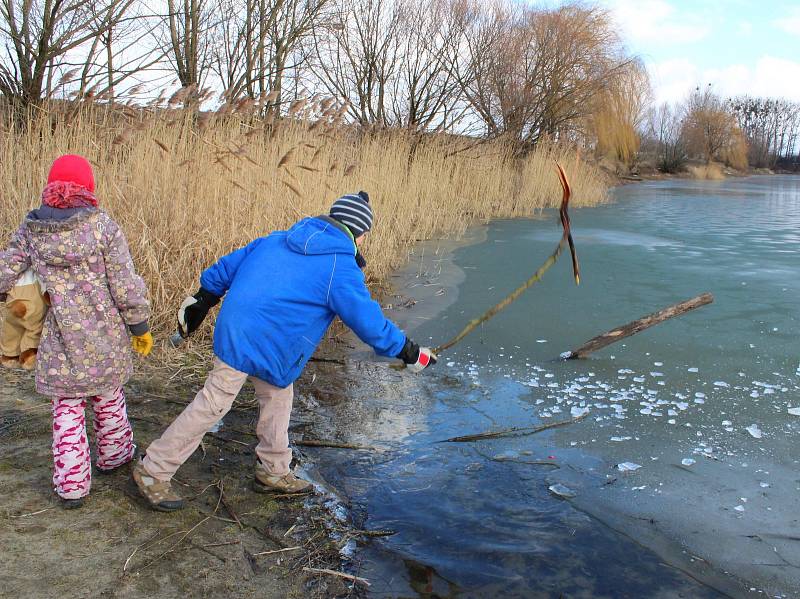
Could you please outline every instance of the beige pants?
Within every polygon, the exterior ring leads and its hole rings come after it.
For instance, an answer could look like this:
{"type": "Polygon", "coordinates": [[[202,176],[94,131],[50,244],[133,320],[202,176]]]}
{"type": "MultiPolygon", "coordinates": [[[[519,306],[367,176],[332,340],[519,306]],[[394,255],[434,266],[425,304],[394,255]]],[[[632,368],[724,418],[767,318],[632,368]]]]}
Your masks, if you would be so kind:
{"type": "MultiPolygon", "coordinates": [[[[203,436],[229,411],[236,397],[249,376],[231,367],[215,356],[213,368],[204,385],[193,400],[157,440],[153,441],[147,449],[143,464],[146,471],[159,481],[168,481],[199,446],[203,436]]],[[[256,448],[256,455],[269,473],[280,476],[288,473],[292,455],[289,445],[288,430],[293,397],[293,387],[279,388],[250,376],[255,388],[255,394],[259,404],[259,416],[256,431],[259,442],[256,448]]]]}
{"type": "Polygon", "coordinates": [[[3,312],[4,319],[0,333],[0,352],[6,357],[16,357],[26,351],[38,348],[47,309],[38,283],[27,285],[19,285],[12,288],[8,295],[3,312]]]}

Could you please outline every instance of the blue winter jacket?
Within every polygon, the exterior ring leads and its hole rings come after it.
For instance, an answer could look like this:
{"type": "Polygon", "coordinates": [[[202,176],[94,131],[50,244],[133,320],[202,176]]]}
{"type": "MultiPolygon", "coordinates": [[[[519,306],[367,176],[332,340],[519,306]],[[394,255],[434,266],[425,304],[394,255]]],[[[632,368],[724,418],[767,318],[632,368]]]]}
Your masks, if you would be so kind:
{"type": "Polygon", "coordinates": [[[295,224],[290,230],[271,233],[224,257],[202,273],[201,284],[205,290],[225,298],[217,319],[214,337],[214,352],[222,361],[236,369],[281,388],[286,387],[297,379],[336,315],[380,355],[394,357],[402,350],[406,338],[399,328],[385,317],[378,303],[371,298],[364,276],[355,259],[355,244],[346,231],[324,218],[307,218],[295,224]]]}

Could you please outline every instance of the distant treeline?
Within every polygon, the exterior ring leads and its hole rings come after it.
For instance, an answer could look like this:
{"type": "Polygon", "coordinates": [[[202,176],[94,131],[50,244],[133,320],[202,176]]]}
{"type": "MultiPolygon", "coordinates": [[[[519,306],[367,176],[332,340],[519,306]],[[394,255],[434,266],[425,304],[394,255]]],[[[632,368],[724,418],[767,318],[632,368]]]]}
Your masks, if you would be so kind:
{"type": "Polygon", "coordinates": [[[644,132],[643,154],[655,158],[660,171],[675,172],[683,169],[689,160],[696,159],[709,163],[718,162],[737,169],[786,167],[797,163],[800,146],[800,103],[773,99],[744,96],[725,100],[713,92],[710,86],[703,89],[697,88],[685,102],[674,105],[665,104],[651,110],[644,132]]]}

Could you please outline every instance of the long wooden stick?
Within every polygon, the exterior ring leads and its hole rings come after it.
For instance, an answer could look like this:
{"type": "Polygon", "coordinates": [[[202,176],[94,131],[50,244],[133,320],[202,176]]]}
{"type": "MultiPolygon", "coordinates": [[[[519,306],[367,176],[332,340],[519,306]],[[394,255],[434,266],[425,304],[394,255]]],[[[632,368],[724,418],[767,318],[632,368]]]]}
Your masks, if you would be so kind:
{"type": "Polygon", "coordinates": [[[477,327],[491,318],[516,300],[519,296],[540,279],[558,259],[563,250],[565,245],[569,245],[570,251],[572,256],[573,272],[576,284],[580,281],[578,263],[571,232],[569,216],[567,210],[572,191],[565,173],[560,164],[556,163],[559,178],[563,191],[561,204],[559,213],[564,233],[554,251],[531,277],[504,299],[480,316],[470,321],[455,337],[433,349],[435,355],[454,346],[477,327]]]}
{"type": "Polygon", "coordinates": [[[433,352],[437,354],[450,348],[459,342],[482,323],[488,320],[505,308],[518,298],[522,293],[535,283],[540,280],[547,270],[555,263],[562,252],[567,240],[562,238],[555,250],[532,276],[524,283],[503,300],[491,308],[482,315],[472,320],[452,339],[435,348],[433,352]]]}
{"type": "Polygon", "coordinates": [[[576,349],[561,355],[565,359],[583,358],[591,353],[671,318],[675,317],[713,302],[713,295],[709,293],[704,293],[693,298],[670,306],[607,332],[588,341],[576,349]]]}

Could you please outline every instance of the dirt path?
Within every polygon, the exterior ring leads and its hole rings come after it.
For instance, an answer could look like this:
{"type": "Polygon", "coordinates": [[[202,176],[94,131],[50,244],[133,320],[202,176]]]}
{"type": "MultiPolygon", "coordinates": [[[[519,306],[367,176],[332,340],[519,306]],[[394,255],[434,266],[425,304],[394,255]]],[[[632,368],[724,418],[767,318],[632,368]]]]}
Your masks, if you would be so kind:
{"type": "MultiPolygon", "coordinates": [[[[149,510],[130,488],[128,468],[108,476],[94,475],[91,495],[82,510],[64,511],[52,491],[49,402],[34,392],[31,374],[5,371],[0,373],[0,553],[3,564],[2,596],[16,597],[216,597],[321,597],[348,596],[352,591],[338,578],[304,572],[303,566],[339,569],[338,551],[325,530],[326,515],[320,501],[259,495],[251,491],[255,413],[251,389],[242,393],[219,433],[206,436],[203,446],[178,473],[179,490],[188,501],[185,510],[167,515],[149,510]],[[257,553],[297,547],[287,551],[263,555],[257,553]]],[[[146,447],[182,409],[182,403],[192,398],[192,383],[177,389],[152,375],[138,375],[127,388],[128,408],[139,447],[146,447]]]]}

